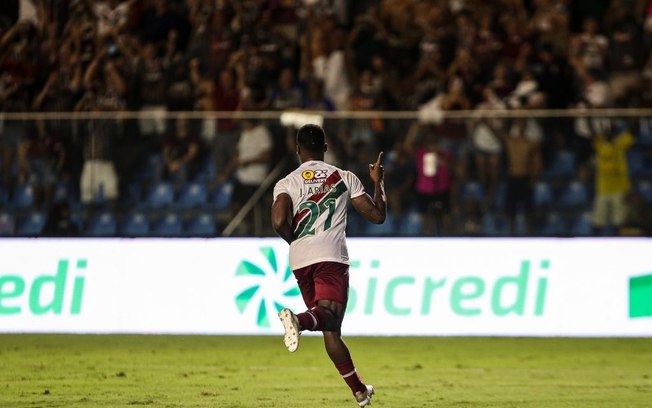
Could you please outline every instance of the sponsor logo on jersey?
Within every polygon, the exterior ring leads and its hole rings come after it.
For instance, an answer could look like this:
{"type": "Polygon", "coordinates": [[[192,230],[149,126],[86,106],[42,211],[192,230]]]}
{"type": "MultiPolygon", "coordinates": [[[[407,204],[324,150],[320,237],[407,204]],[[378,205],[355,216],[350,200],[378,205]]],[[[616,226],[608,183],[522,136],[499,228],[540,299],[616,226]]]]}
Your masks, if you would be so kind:
{"type": "Polygon", "coordinates": [[[320,183],[327,177],[327,170],[305,170],[301,174],[305,184],[320,183]]]}

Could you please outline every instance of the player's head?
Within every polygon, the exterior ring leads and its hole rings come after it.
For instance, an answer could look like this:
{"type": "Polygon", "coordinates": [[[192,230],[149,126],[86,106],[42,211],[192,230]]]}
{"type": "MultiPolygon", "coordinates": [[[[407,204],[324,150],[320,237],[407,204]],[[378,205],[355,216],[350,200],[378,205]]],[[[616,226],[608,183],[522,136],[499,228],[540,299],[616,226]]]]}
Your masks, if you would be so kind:
{"type": "Polygon", "coordinates": [[[309,159],[316,159],[323,160],[324,154],[327,148],[325,141],[325,133],[322,127],[314,124],[308,124],[303,126],[298,130],[296,140],[297,138],[297,151],[302,161],[309,159]]]}

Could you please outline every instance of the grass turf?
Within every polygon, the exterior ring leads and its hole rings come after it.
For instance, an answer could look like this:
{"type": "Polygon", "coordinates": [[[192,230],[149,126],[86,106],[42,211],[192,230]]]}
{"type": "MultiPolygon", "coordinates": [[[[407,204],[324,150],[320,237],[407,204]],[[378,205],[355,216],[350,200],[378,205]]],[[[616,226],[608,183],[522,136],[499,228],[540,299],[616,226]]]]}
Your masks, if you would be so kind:
{"type": "MultiPolygon", "coordinates": [[[[305,336],[297,353],[291,354],[284,349],[281,337],[195,336],[17,335],[2,334],[0,338],[0,407],[129,407],[138,406],[171,407],[352,407],[356,406],[350,393],[325,354],[319,337],[305,336]]],[[[346,339],[363,379],[375,385],[377,390],[373,406],[398,408],[416,407],[649,407],[652,403],[652,339],[478,338],[359,337],[346,339]]]]}

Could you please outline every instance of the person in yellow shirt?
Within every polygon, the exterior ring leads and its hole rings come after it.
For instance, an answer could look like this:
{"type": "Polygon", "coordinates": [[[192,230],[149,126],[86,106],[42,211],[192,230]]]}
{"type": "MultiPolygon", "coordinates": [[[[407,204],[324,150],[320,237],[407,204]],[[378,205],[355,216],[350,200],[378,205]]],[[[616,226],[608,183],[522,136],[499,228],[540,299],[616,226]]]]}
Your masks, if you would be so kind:
{"type": "Polygon", "coordinates": [[[593,146],[595,153],[595,194],[592,215],[592,222],[595,232],[598,233],[606,227],[620,227],[626,219],[627,208],[625,198],[631,187],[631,183],[627,161],[627,152],[635,142],[634,138],[629,131],[612,132],[605,135],[599,134],[593,140],[593,146]]]}

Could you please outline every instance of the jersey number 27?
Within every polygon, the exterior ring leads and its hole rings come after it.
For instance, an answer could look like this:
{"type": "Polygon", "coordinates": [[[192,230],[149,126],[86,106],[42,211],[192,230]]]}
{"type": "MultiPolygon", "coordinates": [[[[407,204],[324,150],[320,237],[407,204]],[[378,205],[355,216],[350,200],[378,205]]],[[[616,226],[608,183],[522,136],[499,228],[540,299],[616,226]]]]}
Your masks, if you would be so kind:
{"type": "Polygon", "coordinates": [[[328,198],[319,203],[312,201],[308,201],[302,202],[299,206],[299,212],[300,212],[308,208],[309,212],[307,216],[299,225],[296,239],[299,239],[305,236],[315,234],[315,230],[313,227],[318,218],[326,211],[328,211],[328,215],[324,223],[323,231],[327,231],[331,226],[332,219],[335,209],[336,199],[332,198],[328,198]]]}

